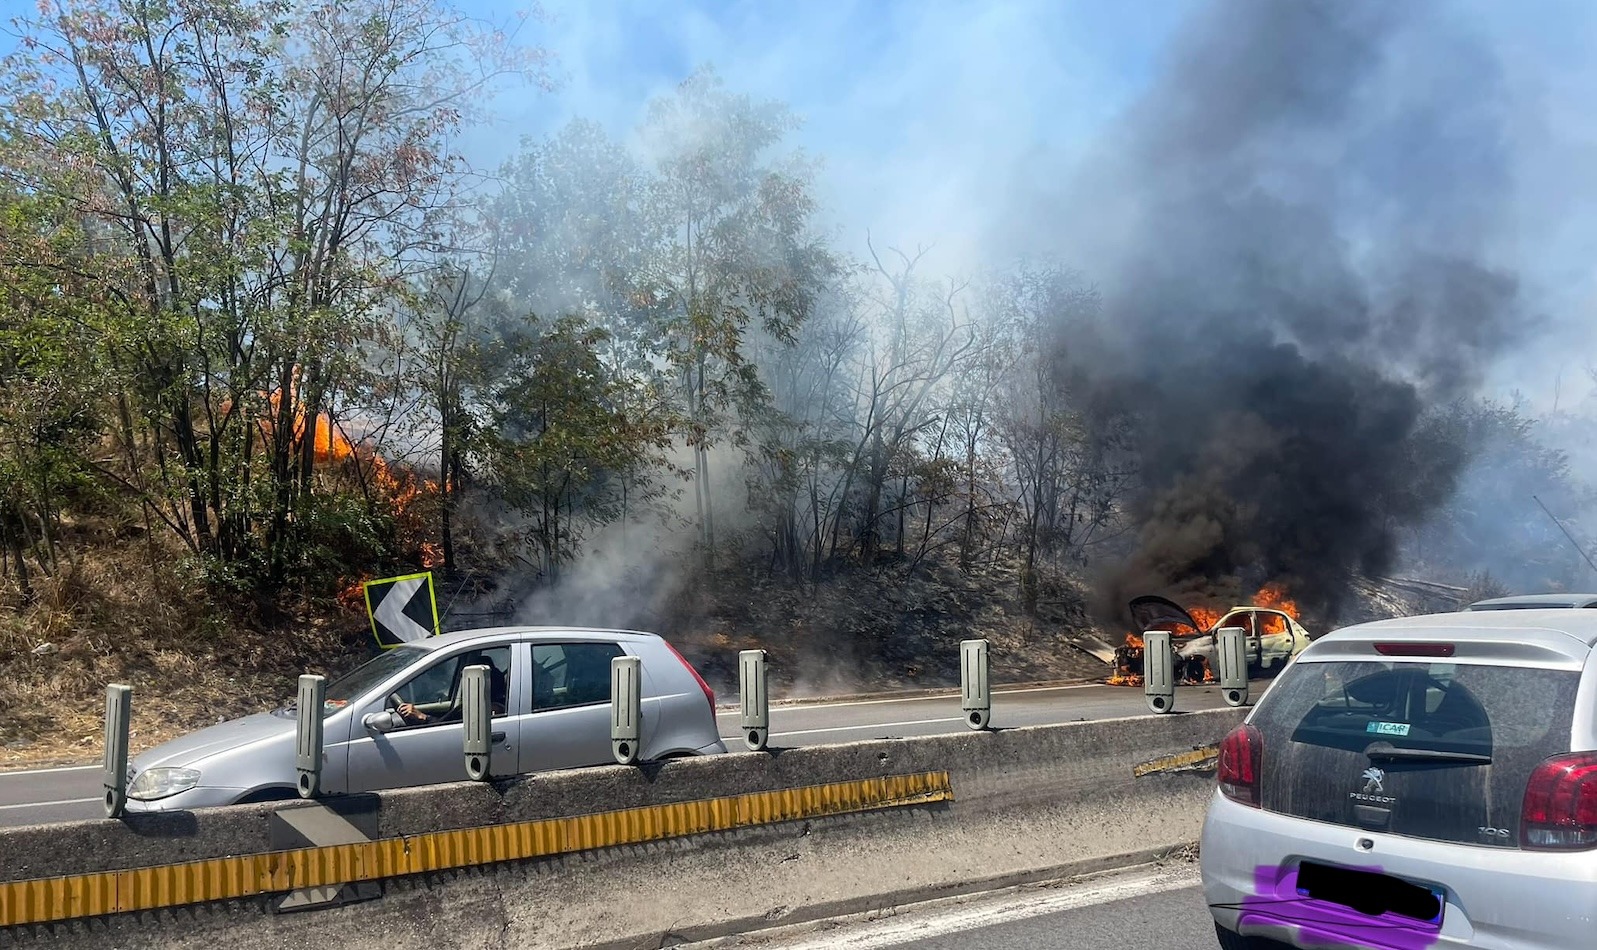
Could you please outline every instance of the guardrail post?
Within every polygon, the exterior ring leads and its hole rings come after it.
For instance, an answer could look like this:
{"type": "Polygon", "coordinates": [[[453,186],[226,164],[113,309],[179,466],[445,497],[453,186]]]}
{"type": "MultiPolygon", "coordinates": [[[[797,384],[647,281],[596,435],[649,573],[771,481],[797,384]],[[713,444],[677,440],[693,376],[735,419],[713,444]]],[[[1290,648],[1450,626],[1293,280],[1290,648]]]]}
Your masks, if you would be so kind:
{"type": "Polygon", "coordinates": [[[1143,660],[1145,699],[1153,713],[1164,714],[1174,710],[1174,695],[1173,656],[1171,648],[1171,634],[1167,631],[1148,631],[1143,634],[1144,645],[1143,660]]]}
{"type": "Polygon", "coordinates": [[[974,730],[982,730],[989,726],[991,715],[991,695],[989,685],[989,641],[985,639],[972,639],[961,641],[961,706],[969,727],[974,730]]]}
{"type": "Polygon", "coordinates": [[[321,793],[320,781],[324,742],[325,680],[324,676],[307,674],[298,678],[296,717],[296,759],[298,792],[301,798],[309,799],[317,797],[321,793]]]}
{"type": "Polygon", "coordinates": [[[739,653],[741,728],[747,748],[753,751],[765,750],[769,736],[768,670],[766,650],[746,650],[739,653]]]}
{"type": "Polygon", "coordinates": [[[634,656],[620,656],[612,659],[611,701],[612,711],[611,735],[613,753],[617,762],[624,765],[636,764],[640,757],[641,731],[641,659],[634,656]]]}
{"type": "Polygon", "coordinates": [[[107,818],[121,817],[126,801],[132,688],[126,685],[110,684],[106,690],[103,769],[104,805],[107,818]]]}
{"type": "Polygon", "coordinates": [[[1229,706],[1240,706],[1248,702],[1249,695],[1248,670],[1244,628],[1226,627],[1219,630],[1216,638],[1217,678],[1223,697],[1229,706]]]}
{"type": "Polygon", "coordinates": [[[491,699],[489,685],[489,668],[485,665],[473,665],[465,668],[462,677],[462,704],[464,757],[467,774],[472,781],[481,781],[489,777],[491,766],[491,699]]]}

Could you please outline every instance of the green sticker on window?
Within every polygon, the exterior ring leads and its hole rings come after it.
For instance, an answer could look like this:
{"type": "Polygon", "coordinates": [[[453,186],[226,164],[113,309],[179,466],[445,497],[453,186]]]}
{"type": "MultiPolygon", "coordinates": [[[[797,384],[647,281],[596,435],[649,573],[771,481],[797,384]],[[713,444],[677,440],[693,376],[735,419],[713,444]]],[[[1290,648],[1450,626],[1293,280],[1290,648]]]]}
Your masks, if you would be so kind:
{"type": "Polygon", "coordinates": [[[1371,721],[1367,726],[1367,732],[1380,735],[1387,735],[1405,737],[1409,734],[1411,724],[1403,723],[1377,722],[1371,721]]]}

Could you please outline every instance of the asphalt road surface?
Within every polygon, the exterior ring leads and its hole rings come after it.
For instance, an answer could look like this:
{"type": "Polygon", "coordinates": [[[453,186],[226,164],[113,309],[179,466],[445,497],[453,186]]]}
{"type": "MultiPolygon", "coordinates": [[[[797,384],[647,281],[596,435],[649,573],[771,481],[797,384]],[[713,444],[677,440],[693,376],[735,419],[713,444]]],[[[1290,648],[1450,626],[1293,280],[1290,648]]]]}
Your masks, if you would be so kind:
{"type": "Polygon", "coordinates": [[[1182,865],[1173,868],[1129,871],[1072,884],[1007,890],[995,894],[902,907],[861,918],[813,923],[781,931],[745,935],[688,945],[696,950],[720,950],[737,947],[749,950],[827,950],[843,946],[855,950],[889,950],[894,947],[918,950],[1123,950],[1130,948],[1157,948],[1161,950],[1216,950],[1218,943],[1202,897],[1196,865],[1182,865]]]}
{"type": "MultiPolygon", "coordinates": [[[[785,747],[855,741],[877,738],[900,738],[966,731],[958,693],[895,699],[843,700],[818,704],[772,705],[770,745],[785,747]]],[[[991,727],[999,729],[1150,714],[1141,689],[1088,684],[1071,686],[999,688],[993,690],[991,727]]],[[[1177,690],[1176,710],[1218,709],[1225,704],[1217,687],[1184,687],[1177,690]]],[[[719,714],[721,729],[730,749],[739,741],[738,712],[731,710],[719,714]]],[[[1261,683],[1252,690],[1256,696],[1265,684],[1261,683]]]]}
{"type": "MultiPolygon", "coordinates": [[[[772,705],[770,746],[785,747],[931,735],[967,730],[957,692],[936,695],[772,705]]],[[[103,817],[99,767],[88,764],[72,768],[0,772],[0,827],[103,817]]],[[[1089,684],[1070,686],[994,689],[991,727],[999,729],[1150,714],[1140,689],[1089,684]]],[[[1224,702],[1217,687],[1182,687],[1176,693],[1177,712],[1223,707],[1224,702]]],[[[730,750],[743,749],[736,709],[718,712],[720,728],[730,750]]],[[[1256,697],[1265,685],[1262,681],[1253,688],[1256,697]]]]}

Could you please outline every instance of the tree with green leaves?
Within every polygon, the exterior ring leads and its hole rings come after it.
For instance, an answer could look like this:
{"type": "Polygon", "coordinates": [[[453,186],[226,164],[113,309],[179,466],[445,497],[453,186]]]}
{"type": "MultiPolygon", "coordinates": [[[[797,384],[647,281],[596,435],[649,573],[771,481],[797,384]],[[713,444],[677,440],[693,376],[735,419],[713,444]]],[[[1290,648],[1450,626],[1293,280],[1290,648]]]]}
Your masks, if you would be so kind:
{"type": "MultiPolygon", "coordinates": [[[[0,173],[19,190],[67,208],[85,239],[74,268],[92,308],[114,409],[118,463],[104,475],[157,512],[195,553],[213,561],[253,565],[269,587],[280,585],[313,539],[318,460],[334,457],[340,406],[371,386],[366,351],[380,324],[420,271],[451,243],[472,179],[448,144],[502,77],[542,77],[543,54],[510,46],[502,34],[431,0],[192,0],[63,0],[43,3],[38,17],[18,24],[24,42],[0,67],[0,173]]],[[[40,257],[17,265],[48,272],[53,263],[40,257]]]]}
{"type": "Polygon", "coordinates": [[[483,448],[494,491],[506,505],[528,517],[524,536],[538,551],[537,568],[551,583],[557,581],[562,566],[577,555],[582,541],[593,528],[623,521],[638,509],[659,500],[671,487],[660,475],[673,473],[667,454],[675,433],[674,416],[654,385],[611,373],[598,355],[605,348],[604,332],[571,315],[546,322],[528,319],[528,332],[500,339],[484,357],[492,384],[483,448]]]}
{"type": "Polygon", "coordinates": [[[722,437],[746,445],[745,423],[770,397],[746,351],[749,328],[756,325],[776,340],[791,342],[835,266],[824,244],[812,233],[810,222],[815,208],[810,169],[799,156],[774,154],[797,124],[785,107],[730,92],[714,71],[700,70],[679,85],[674,94],[651,103],[642,133],[655,171],[645,199],[645,228],[652,239],[633,286],[655,320],[663,357],[677,376],[689,423],[688,442],[694,454],[694,486],[701,545],[712,560],[716,537],[709,465],[709,450],[722,437]]]}
{"type": "Polygon", "coordinates": [[[25,602],[33,600],[30,561],[46,571],[57,571],[60,558],[73,559],[72,547],[60,545],[63,512],[69,501],[97,497],[97,481],[92,461],[104,421],[97,389],[102,385],[90,301],[78,295],[79,276],[73,271],[84,237],[60,205],[0,188],[0,553],[25,602]],[[47,268],[22,265],[36,261],[50,262],[47,268]]]}

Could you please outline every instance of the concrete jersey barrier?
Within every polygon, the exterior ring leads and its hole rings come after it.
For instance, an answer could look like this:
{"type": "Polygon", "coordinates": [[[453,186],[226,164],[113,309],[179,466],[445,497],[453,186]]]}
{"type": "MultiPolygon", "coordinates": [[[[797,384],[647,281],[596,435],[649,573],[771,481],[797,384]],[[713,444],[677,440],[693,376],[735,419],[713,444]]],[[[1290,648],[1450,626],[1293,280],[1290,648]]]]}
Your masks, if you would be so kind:
{"type": "MultiPolygon", "coordinates": [[[[500,784],[462,783],[327,801],[359,834],[401,854],[404,840],[470,829],[475,854],[449,865],[394,863],[370,903],[293,915],[272,915],[273,903],[199,885],[179,897],[227,903],[7,928],[0,933],[13,940],[77,946],[207,946],[223,931],[243,945],[294,945],[336,935],[343,946],[391,948],[395,940],[427,940],[432,947],[472,945],[485,932],[520,932],[515,944],[544,947],[657,944],[667,933],[708,936],[771,921],[783,923],[917,897],[954,893],[1145,858],[1195,840],[1213,779],[1201,770],[1246,709],[1224,710],[907,739],[891,739],[526,776],[500,784]],[[646,815],[673,806],[786,792],[791,803],[738,823],[654,824],[649,834],[618,833],[594,840],[603,847],[514,852],[492,844],[531,823],[634,810],[646,815]],[[867,783],[916,776],[953,793],[871,798],[867,783]],[[798,803],[822,785],[839,789],[832,804],[807,812],[798,803]],[[484,883],[494,896],[491,908],[480,903],[484,883]]],[[[0,834],[3,882],[117,871],[285,852],[308,843],[284,832],[284,817],[302,804],[281,803],[10,830],[0,834]]],[[[307,883],[277,876],[285,888],[307,883]]]]}

